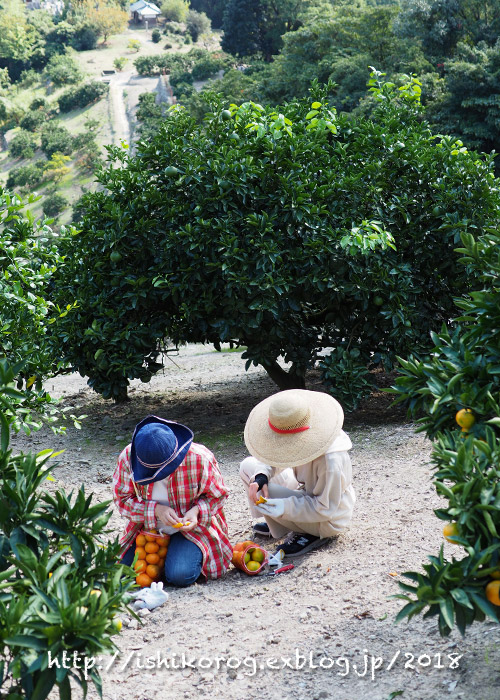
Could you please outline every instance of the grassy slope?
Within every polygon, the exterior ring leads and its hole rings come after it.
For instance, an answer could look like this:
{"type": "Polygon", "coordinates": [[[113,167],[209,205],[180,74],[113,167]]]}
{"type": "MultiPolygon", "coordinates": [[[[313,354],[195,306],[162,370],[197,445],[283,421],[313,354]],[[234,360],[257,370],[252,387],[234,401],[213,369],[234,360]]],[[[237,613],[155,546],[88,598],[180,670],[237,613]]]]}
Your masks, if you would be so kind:
{"type": "MultiPolygon", "coordinates": [[[[164,45],[167,41],[173,45],[169,51],[184,50],[184,45],[176,44],[162,36],[162,40],[156,44],[152,42],[150,29],[146,32],[143,28],[129,27],[123,34],[110,37],[106,46],[99,46],[96,50],[81,52],[75,54],[82,68],[88,77],[99,79],[103,70],[113,69],[113,63],[116,57],[124,57],[128,59],[123,71],[134,71],[133,62],[137,56],[153,55],[165,52],[164,45]],[[130,50],[127,45],[131,38],[141,41],[140,51],[130,50]]],[[[73,135],[83,131],[86,118],[96,119],[101,124],[97,139],[104,153],[104,146],[113,142],[112,127],[110,120],[110,110],[109,99],[105,98],[96,104],[61,115],[59,119],[73,135]]],[[[83,173],[72,160],[70,164],[71,173],[60,182],[57,191],[64,195],[72,205],[82,194],[82,186],[87,190],[92,187],[93,178],[87,171],[83,173]]],[[[20,91],[15,98],[16,103],[26,108],[35,97],[45,97],[52,102],[63,89],[53,92],[49,95],[44,87],[37,86],[20,91]]],[[[9,169],[27,164],[29,160],[13,159],[4,150],[0,155],[0,182],[5,183],[9,169]]],[[[46,186],[42,186],[37,189],[42,199],[35,203],[30,207],[36,218],[41,217],[43,197],[46,192],[46,186]]],[[[58,219],[59,224],[67,223],[71,218],[71,208],[69,207],[58,219]]],[[[9,141],[17,130],[13,130],[8,135],[9,141]]],[[[39,151],[35,157],[40,158],[44,155],[39,151]]],[[[186,46],[185,50],[189,50],[190,46],[186,46]]]]}

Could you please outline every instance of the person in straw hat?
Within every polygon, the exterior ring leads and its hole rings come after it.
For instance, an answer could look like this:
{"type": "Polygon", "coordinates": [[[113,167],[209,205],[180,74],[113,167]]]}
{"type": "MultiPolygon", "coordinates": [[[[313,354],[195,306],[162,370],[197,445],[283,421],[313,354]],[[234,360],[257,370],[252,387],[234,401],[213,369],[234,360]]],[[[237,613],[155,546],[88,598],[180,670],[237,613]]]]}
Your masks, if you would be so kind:
{"type": "Polygon", "coordinates": [[[253,408],[247,420],[244,433],[245,443],[250,455],[241,462],[240,475],[246,487],[253,518],[263,514],[266,520],[253,526],[255,534],[278,538],[290,533],[284,544],[280,546],[286,558],[297,557],[323,544],[349,527],[355,501],[355,493],[351,482],[352,470],[348,451],[353,445],[342,428],[344,415],[341,405],[331,396],[325,393],[303,390],[287,390],[268,397],[253,408]],[[263,499],[267,501],[256,504],[263,499]]]}
{"type": "Polygon", "coordinates": [[[131,443],[120,454],[113,478],[114,500],[120,514],[129,520],[120,540],[122,563],[131,565],[134,558],[136,537],[141,530],[158,530],[171,536],[165,561],[165,580],[172,585],[183,587],[195,582],[199,576],[215,579],[223,575],[228,568],[232,557],[232,548],[228,538],[228,529],[223,510],[223,504],[228,494],[215,457],[205,446],[193,442],[193,432],[184,425],[155,416],[148,416],[136,425],[131,443]]]}

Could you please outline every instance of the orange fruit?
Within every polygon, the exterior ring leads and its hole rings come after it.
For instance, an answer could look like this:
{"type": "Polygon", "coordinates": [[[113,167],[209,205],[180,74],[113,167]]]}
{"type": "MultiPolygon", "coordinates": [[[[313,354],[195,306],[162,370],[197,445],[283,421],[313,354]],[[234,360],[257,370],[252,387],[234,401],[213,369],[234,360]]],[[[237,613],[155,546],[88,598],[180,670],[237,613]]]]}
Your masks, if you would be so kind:
{"type": "Polygon", "coordinates": [[[461,427],[463,432],[467,432],[475,423],[475,418],[473,413],[471,409],[467,408],[463,408],[457,412],[455,417],[457,424],[461,427]]]}
{"type": "Polygon", "coordinates": [[[161,558],[165,558],[165,557],[167,553],[167,547],[165,546],[160,546],[159,550],[158,551],[158,556],[161,558]]]}
{"type": "Polygon", "coordinates": [[[147,567],[147,563],[145,560],[141,559],[139,560],[138,560],[134,566],[134,568],[137,573],[138,574],[143,573],[145,572],[147,567]]]}
{"type": "Polygon", "coordinates": [[[244,561],[246,565],[251,559],[251,557],[249,553],[247,552],[244,556],[244,561]]]}
{"type": "Polygon", "coordinates": [[[148,587],[151,585],[152,581],[151,577],[149,576],[145,573],[140,573],[136,578],[136,583],[141,587],[148,587]]]}
{"type": "Polygon", "coordinates": [[[136,546],[141,547],[145,545],[147,540],[146,541],[146,537],[143,535],[138,535],[136,538],[136,546]]]}
{"type": "Polygon", "coordinates": [[[254,542],[250,541],[244,541],[239,543],[238,543],[233,547],[233,551],[240,551],[245,549],[248,547],[254,547],[258,546],[254,542]]]}
{"type": "Polygon", "coordinates": [[[138,557],[139,560],[142,560],[146,558],[146,552],[145,548],[141,547],[137,547],[135,551],[135,553],[138,557]]]}
{"type": "Polygon", "coordinates": [[[496,580],[500,580],[500,569],[497,569],[490,574],[490,575],[492,579],[496,580]]]}
{"type": "Polygon", "coordinates": [[[251,557],[253,561],[261,563],[264,561],[265,555],[262,549],[255,549],[252,554],[251,557]]]}
{"type": "Polygon", "coordinates": [[[145,536],[146,541],[150,543],[156,542],[156,538],[157,539],[155,536],[148,534],[145,536]]]}
{"type": "Polygon", "coordinates": [[[160,558],[158,562],[158,566],[163,569],[165,563],[165,559],[164,558],[160,558]]]}
{"type": "Polygon", "coordinates": [[[152,542],[148,542],[145,546],[144,548],[146,553],[149,554],[153,553],[157,553],[159,549],[159,547],[156,543],[152,542]]]}
{"type": "Polygon", "coordinates": [[[161,547],[159,548],[166,547],[167,547],[169,542],[169,537],[167,536],[163,536],[165,537],[159,537],[156,539],[156,543],[161,547]]]}
{"type": "Polygon", "coordinates": [[[249,561],[247,565],[246,564],[248,570],[253,572],[258,571],[261,565],[260,563],[252,560],[250,561],[249,561]]]}
{"type": "Polygon", "coordinates": [[[159,555],[156,553],[151,553],[146,555],[146,562],[149,564],[153,565],[158,564],[158,563],[160,559],[159,555]]]}
{"type": "Polygon", "coordinates": [[[454,544],[457,544],[451,540],[450,537],[459,535],[459,530],[458,526],[456,522],[452,522],[454,523],[448,523],[443,529],[443,534],[446,540],[454,544]]]}
{"type": "Polygon", "coordinates": [[[495,580],[489,582],[486,586],[485,590],[488,601],[497,606],[500,606],[500,580],[495,580]]]}
{"type": "Polygon", "coordinates": [[[232,561],[233,565],[238,566],[240,566],[243,558],[243,552],[241,551],[233,551],[232,561]]]}
{"type": "Polygon", "coordinates": [[[161,572],[160,567],[154,564],[149,564],[146,569],[146,573],[150,578],[154,579],[158,578],[161,572]]]}

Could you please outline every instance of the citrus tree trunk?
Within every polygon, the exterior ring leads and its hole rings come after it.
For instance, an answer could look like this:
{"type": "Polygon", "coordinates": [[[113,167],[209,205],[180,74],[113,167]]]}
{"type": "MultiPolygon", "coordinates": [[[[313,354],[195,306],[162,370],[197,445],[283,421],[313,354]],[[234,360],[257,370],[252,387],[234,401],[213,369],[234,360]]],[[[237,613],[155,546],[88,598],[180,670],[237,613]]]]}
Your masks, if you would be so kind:
{"type": "Polygon", "coordinates": [[[296,365],[294,363],[289,371],[284,370],[276,361],[262,365],[272,380],[276,383],[280,390],[297,389],[305,389],[305,379],[303,371],[296,365]]]}

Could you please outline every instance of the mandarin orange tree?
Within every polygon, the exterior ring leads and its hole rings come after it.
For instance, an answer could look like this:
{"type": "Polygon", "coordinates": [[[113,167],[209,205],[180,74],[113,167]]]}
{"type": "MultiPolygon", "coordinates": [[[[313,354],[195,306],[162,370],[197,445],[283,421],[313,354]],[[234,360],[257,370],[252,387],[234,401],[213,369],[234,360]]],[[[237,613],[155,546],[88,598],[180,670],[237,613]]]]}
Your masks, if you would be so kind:
{"type": "Polygon", "coordinates": [[[15,388],[13,371],[5,359],[0,361],[0,696],[15,700],[43,700],[57,687],[61,700],[71,699],[71,680],[78,682],[86,695],[89,679],[100,690],[101,682],[96,655],[116,649],[113,637],[122,625],[116,616],[127,607],[127,592],[134,581],[130,569],[117,565],[119,546],[117,539],[109,540],[106,526],[111,514],[107,503],[92,503],[92,496],[86,496],[82,487],[76,494],[66,494],[62,489],[50,490],[40,488],[50,476],[49,460],[57,455],[50,449],[39,453],[13,455],[9,445],[11,424],[17,414],[26,410],[27,396],[15,388]]]}
{"type": "Polygon", "coordinates": [[[138,143],[134,157],[125,149],[110,148],[110,164],[98,173],[99,191],[83,196],[78,233],[63,240],[64,265],[59,269],[54,295],[77,300],[77,306],[55,325],[55,339],[63,356],[105,398],[125,399],[129,379],[147,381],[163,365],[158,361],[166,341],[242,344],[247,365],[262,365],[280,388],[304,387],[306,371],[334,347],[332,358],[323,358],[321,371],[335,395],[350,409],[371,391],[374,375],[366,370],[377,367],[392,368],[396,357],[429,347],[429,333],[453,316],[453,297],[470,287],[469,268],[457,266],[452,253],[462,231],[476,232],[499,221],[500,195],[491,177],[492,158],[473,155],[449,137],[435,137],[422,117],[418,81],[412,80],[399,88],[374,73],[370,86],[377,105],[371,118],[337,115],[328,103],[329,87],[312,86],[311,97],[271,109],[251,102],[227,107],[213,94],[212,109],[201,126],[179,106],[167,112],[156,136],[138,143]]]}
{"type": "Polygon", "coordinates": [[[456,624],[462,634],[473,621],[488,618],[500,621],[500,602],[497,583],[500,576],[500,254],[500,236],[497,228],[487,228],[476,238],[469,233],[462,234],[461,263],[475,270],[482,286],[456,302],[462,313],[453,332],[443,328],[440,334],[433,334],[434,347],[429,357],[400,360],[401,370],[394,389],[399,401],[408,401],[411,414],[423,414],[418,420],[419,428],[435,441],[432,457],[435,470],[434,483],[438,494],[444,498],[443,506],[435,511],[438,518],[449,523],[444,529],[445,538],[461,547],[461,556],[445,558],[442,547],[438,556],[431,556],[422,573],[408,571],[405,575],[413,584],[400,584],[405,592],[401,597],[408,601],[397,618],[411,617],[425,611],[425,617],[437,615],[440,633],[446,636],[456,624]]]}

